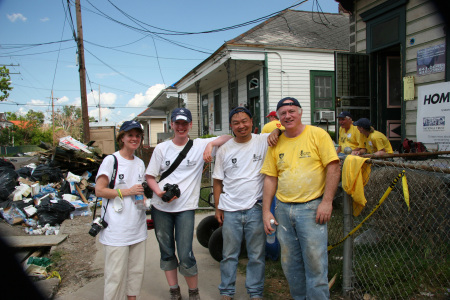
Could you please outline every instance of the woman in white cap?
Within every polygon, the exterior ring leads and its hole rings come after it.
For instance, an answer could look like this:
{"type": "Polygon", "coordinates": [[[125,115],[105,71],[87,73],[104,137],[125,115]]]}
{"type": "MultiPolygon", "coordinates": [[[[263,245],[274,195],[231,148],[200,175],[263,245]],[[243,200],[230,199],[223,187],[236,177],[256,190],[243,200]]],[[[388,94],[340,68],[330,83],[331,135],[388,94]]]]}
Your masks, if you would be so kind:
{"type": "Polygon", "coordinates": [[[158,241],[161,254],[160,266],[165,273],[170,289],[171,299],[177,300],[181,299],[181,292],[178,284],[177,267],[180,274],[184,276],[189,288],[189,300],[195,300],[200,299],[198,288],[198,273],[196,260],[193,253],[192,247],[195,211],[198,206],[202,173],[204,161],[211,161],[211,153],[214,146],[219,146],[232,138],[229,134],[218,137],[203,139],[198,138],[193,140],[193,144],[186,156],[172,173],[158,182],[156,178],[169,169],[189,140],[189,132],[192,127],[192,114],[187,108],[175,108],[171,115],[171,126],[174,132],[174,136],[172,140],[158,144],[154,150],[146,172],[146,179],[149,186],[154,192],[152,200],[152,218],[154,222],[156,236],[158,241]],[[168,199],[162,196],[167,192],[163,189],[166,184],[177,184],[180,192],[179,198],[175,196],[168,199]]]}
{"type": "Polygon", "coordinates": [[[124,299],[126,295],[128,300],[135,299],[140,293],[143,280],[147,233],[146,218],[145,210],[138,209],[135,204],[135,195],[143,195],[142,183],[144,179],[145,166],[142,160],[134,155],[136,149],[141,145],[143,138],[143,129],[137,121],[125,121],[120,129],[117,139],[120,150],[104,159],[97,173],[95,190],[96,196],[103,198],[101,216],[106,223],[100,231],[99,240],[104,246],[105,263],[104,272],[105,283],[104,288],[104,299],[124,299]],[[115,157],[117,161],[117,170],[113,189],[109,187],[115,164],[115,157]]]}

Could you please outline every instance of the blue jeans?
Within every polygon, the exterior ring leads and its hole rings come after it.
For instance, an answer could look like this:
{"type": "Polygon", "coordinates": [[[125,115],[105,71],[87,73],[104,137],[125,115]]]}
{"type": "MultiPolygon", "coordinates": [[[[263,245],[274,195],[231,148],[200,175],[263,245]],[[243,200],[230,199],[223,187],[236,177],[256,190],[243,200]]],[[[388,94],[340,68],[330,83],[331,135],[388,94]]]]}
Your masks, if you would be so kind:
{"type": "Polygon", "coordinates": [[[223,236],[223,258],[220,264],[221,276],[221,281],[219,288],[221,295],[227,295],[232,297],[235,293],[235,287],[237,266],[243,238],[245,237],[248,259],[246,275],[246,285],[247,291],[251,298],[256,297],[262,297],[264,285],[265,259],[265,248],[266,238],[262,218],[262,210],[261,205],[257,204],[248,210],[230,212],[224,211],[224,219],[222,232],[223,236]]]}
{"type": "Polygon", "coordinates": [[[323,198],[319,198],[305,203],[284,203],[278,200],[275,210],[275,217],[279,224],[277,230],[277,236],[281,246],[281,262],[284,273],[288,281],[291,295],[295,300],[300,299],[329,299],[330,296],[328,286],[327,228],[326,224],[322,225],[315,222],[317,208],[323,198]]]}
{"type": "Polygon", "coordinates": [[[160,268],[165,271],[169,271],[179,267],[179,272],[184,276],[189,277],[194,276],[198,273],[196,261],[192,248],[194,225],[195,211],[191,210],[173,213],[164,212],[152,207],[152,218],[154,222],[155,232],[161,253],[160,268]],[[176,245],[179,262],[175,253],[175,242],[176,245]]]}

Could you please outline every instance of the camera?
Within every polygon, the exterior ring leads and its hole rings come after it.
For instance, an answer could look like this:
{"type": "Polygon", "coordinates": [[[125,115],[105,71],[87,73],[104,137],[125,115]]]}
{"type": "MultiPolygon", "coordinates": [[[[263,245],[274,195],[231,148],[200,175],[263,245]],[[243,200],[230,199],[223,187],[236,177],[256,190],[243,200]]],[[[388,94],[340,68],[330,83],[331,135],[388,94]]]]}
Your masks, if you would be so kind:
{"type": "Polygon", "coordinates": [[[89,230],[89,234],[94,237],[102,230],[100,229],[106,228],[108,225],[106,221],[99,217],[96,217],[92,223],[91,229],[89,230]]]}
{"type": "Polygon", "coordinates": [[[148,186],[147,182],[144,181],[142,184],[142,185],[144,189],[144,195],[145,195],[147,199],[151,199],[153,196],[153,190],[148,186]]]}
{"type": "Polygon", "coordinates": [[[181,195],[179,188],[177,184],[174,184],[166,183],[163,188],[166,193],[162,196],[162,200],[165,202],[169,202],[174,196],[179,197],[180,197],[180,193],[181,195]]]}

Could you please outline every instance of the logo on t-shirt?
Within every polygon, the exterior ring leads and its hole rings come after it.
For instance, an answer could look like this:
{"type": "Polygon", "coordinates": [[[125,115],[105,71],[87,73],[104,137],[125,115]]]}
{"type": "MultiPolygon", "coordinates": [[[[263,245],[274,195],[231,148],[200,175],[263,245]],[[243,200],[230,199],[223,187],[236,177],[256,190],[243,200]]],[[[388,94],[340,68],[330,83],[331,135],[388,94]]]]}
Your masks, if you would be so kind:
{"type": "Polygon", "coordinates": [[[259,161],[263,160],[262,155],[260,155],[254,154],[253,157],[253,162],[259,161]]]}
{"type": "Polygon", "coordinates": [[[170,165],[170,161],[166,161],[165,164],[167,166],[169,166],[170,165]]]}
{"type": "Polygon", "coordinates": [[[231,160],[232,164],[232,168],[237,168],[238,167],[237,164],[237,158],[232,158],[231,160]]]}
{"type": "Polygon", "coordinates": [[[284,155],[284,153],[280,153],[279,156],[279,163],[284,163],[283,159],[284,155]]]}
{"type": "Polygon", "coordinates": [[[188,160],[187,161],[187,166],[195,166],[196,165],[196,161],[188,160]]]}
{"type": "Polygon", "coordinates": [[[300,152],[299,158],[307,158],[311,157],[311,153],[310,152],[306,152],[302,150],[300,152]]]}
{"type": "Polygon", "coordinates": [[[118,184],[126,184],[126,183],[124,179],[124,174],[119,174],[118,176],[119,180],[118,184]]]}

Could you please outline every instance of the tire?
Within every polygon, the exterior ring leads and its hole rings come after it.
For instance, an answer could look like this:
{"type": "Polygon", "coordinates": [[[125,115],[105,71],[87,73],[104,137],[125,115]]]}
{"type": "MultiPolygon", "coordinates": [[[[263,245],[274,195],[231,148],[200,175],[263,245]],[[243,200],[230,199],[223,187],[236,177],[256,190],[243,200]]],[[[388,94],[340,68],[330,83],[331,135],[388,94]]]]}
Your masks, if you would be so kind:
{"type": "MultiPolygon", "coordinates": [[[[209,240],[208,246],[210,254],[215,260],[219,262],[221,261],[223,257],[222,252],[223,248],[223,244],[222,227],[220,227],[214,231],[209,240]]],[[[245,239],[244,238],[241,245],[240,256],[238,257],[242,258],[246,256],[247,255],[245,243],[245,239]]]]}
{"type": "Polygon", "coordinates": [[[211,236],[215,230],[219,228],[219,224],[215,217],[216,216],[210,216],[206,217],[201,221],[197,227],[196,233],[198,242],[204,247],[208,248],[208,243],[209,241],[211,236]]]}
{"type": "Polygon", "coordinates": [[[211,236],[208,243],[208,246],[210,254],[216,261],[220,262],[222,259],[223,240],[222,233],[222,227],[220,227],[214,231],[211,236]]]}

